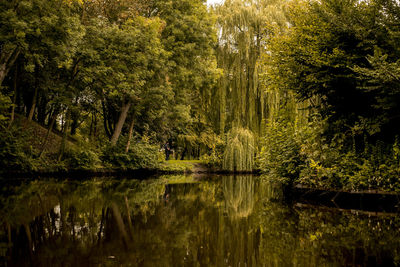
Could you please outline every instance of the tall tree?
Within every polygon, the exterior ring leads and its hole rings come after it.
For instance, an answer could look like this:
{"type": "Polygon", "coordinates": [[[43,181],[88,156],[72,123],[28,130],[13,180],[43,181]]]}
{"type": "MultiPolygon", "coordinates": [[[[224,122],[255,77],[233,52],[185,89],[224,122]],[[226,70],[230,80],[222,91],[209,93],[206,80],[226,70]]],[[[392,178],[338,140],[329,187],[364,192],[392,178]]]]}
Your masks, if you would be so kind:
{"type": "MultiPolygon", "coordinates": [[[[390,72],[391,67],[395,71],[395,63],[398,58],[398,35],[394,32],[398,32],[398,15],[394,10],[398,9],[398,4],[394,1],[362,1],[326,0],[322,1],[295,1],[290,4],[287,13],[290,24],[286,32],[275,37],[269,47],[270,66],[269,71],[275,86],[294,91],[299,99],[312,99],[316,97],[320,100],[316,105],[322,115],[330,118],[330,133],[344,132],[375,134],[386,127],[386,134],[390,132],[388,125],[394,125],[392,119],[398,116],[396,102],[398,98],[397,93],[391,94],[394,79],[388,78],[377,80],[379,73],[383,74],[383,68],[390,72]],[[394,64],[384,65],[385,57],[394,64]],[[387,100],[393,104],[381,104],[387,100]],[[388,114],[386,110],[391,110],[388,114]]],[[[388,71],[384,76],[388,77],[388,71]]]]}
{"type": "Polygon", "coordinates": [[[158,75],[162,65],[163,57],[164,52],[159,37],[162,28],[162,24],[160,20],[156,18],[149,19],[138,16],[128,20],[121,25],[111,24],[103,20],[96,20],[88,29],[88,39],[92,41],[93,48],[92,52],[96,55],[89,58],[91,67],[85,70],[89,76],[89,82],[103,100],[107,102],[111,101],[119,105],[119,114],[111,138],[111,143],[115,145],[120,135],[129,111],[132,105],[136,105],[142,98],[142,94],[149,88],[148,83],[158,75]]]}
{"type": "Polygon", "coordinates": [[[166,51],[169,53],[168,62],[168,80],[174,92],[174,99],[170,104],[171,113],[170,118],[170,129],[168,135],[177,137],[177,135],[188,136],[196,133],[191,125],[193,121],[205,121],[204,114],[205,107],[209,99],[210,91],[216,79],[218,72],[213,49],[216,43],[216,30],[214,26],[215,19],[208,11],[204,0],[179,0],[175,1],[165,0],[157,0],[152,1],[155,12],[148,12],[153,15],[157,15],[167,23],[162,34],[162,41],[166,51]]]}
{"type": "Polygon", "coordinates": [[[219,38],[219,42],[217,50],[218,60],[218,66],[223,69],[224,75],[217,86],[216,99],[220,104],[216,106],[218,111],[215,115],[219,124],[219,130],[221,134],[232,127],[245,127],[257,133],[260,131],[261,122],[264,117],[264,90],[260,83],[261,64],[262,54],[266,53],[265,46],[275,29],[281,27],[286,21],[284,16],[280,9],[281,5],[280,1],[262,0],[227,0],[221,5],[216,7],[215,11],[218,16],[219,38]]]}

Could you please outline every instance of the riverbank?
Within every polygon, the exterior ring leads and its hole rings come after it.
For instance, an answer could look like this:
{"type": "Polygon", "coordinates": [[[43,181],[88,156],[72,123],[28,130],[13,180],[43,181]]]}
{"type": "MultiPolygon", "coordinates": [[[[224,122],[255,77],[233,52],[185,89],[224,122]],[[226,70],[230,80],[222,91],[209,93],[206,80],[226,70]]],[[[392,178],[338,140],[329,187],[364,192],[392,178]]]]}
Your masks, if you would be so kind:
{"type": "Polygon", "coordinates": [[[76,179],[84,179],[92,177],[104,177],[108,176],[125,177],[131,177],[137,179],[141,179],[156,175],[171,174],[181,174],[185,175],[194,174],[225,174],[229,175],[254,174],[258,174],[258,171],[248,172],[234,172],[208,167],[206,163],[200,160],[169,160],[160,163],[156,168],[125,169],[119,168],[104,168],[82,169],[43,169],[36,171],[30,171],[28,172],[24,171],[8,170],[0,174],[0,177],[8,180],[25,178],[28,177],[32,179],[36,179],[52,177],[62,178],[65,177],[73,177],[76,179]]]}

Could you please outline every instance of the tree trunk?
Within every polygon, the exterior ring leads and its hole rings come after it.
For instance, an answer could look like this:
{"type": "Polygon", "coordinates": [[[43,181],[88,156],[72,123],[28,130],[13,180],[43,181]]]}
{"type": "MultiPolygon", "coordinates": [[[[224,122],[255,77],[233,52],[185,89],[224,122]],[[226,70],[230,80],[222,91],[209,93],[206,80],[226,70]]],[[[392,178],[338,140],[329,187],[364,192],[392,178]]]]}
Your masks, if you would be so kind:
{"type": "Polygon", "coordinates": [[[9,247],[12,248],[12,240],[11,229],[11,225],[8,223],[6,223],[7,227],[8,243],[9,247]]]}
{"type": "MultiPolygon", "coordinates": [[[[71,112],[71,119],[70,132],[72,136],[76,134],[77,129],[79,126],[79,124],[80,112],[75,109],[71,112]]],[[[75,106],[78,106],[78,103],[79,99],[80,98],[76,97],[74,103],[75,106]]]]}
{"type": "Polygon", "coordinates": [[[41,151],[39,155],[39,159],[41,157],[45,149],[45,147],[47,143],[49,136],[52,130],[56,120],[58,113],[58,109],[56,108],[53,113],[50,124],[48,130],[46,134],[46,136],[43,142],[41,151]]]}
{"type": "Polygon", "coordinates": [[[45,209],[43,201],[38,192],[37,195],[39,202],[41,211],[43,215],[42,215],[44,219],[45,227],[46,227],[48,231],[47,232],[49,233],[49,237],[52,238],[51,226],[49,216],[48,218],[47,213],[45,209]]]}
{"type": "Polygon", "coordinates": [[[73,114],[72,115],[70,134],[73,136],[76,135],[76,132],[79,125],[78,119],[78,115],[75,113],[73,114]]]}
{"type": "Polygon", "coordinates": [[[75,229],[75,223],[76,209],[74,207],[70,207],[69,212],[69,221],[71,226],[70,226],[72,230],[72,240],[75,241],[76,232],[75,229]]]}
{"type": "Polygon", "coordinates": [[[10,118],[10,122],[8,127],[12,127],[11,126],[14,120],[15,114],[15,109],[17,97],[17,80],[18,70],[18,66],[16,65],[14,74],[13,83],[13,100],[12,105],[10,118]]]}
{"type": "Polygon", "coordinates": [[[129,244],[129,240],[127,232],[119,209],[115,202],[113,202],[111,206],[112,207],[113,215],[115,219],[118,229],[122,238],[123,243],[125,247],[125,249],[128,249],[129,244]]]}
{"type": "Polygon", "coordinates": [[[67,110],[64,126],[63,135],[61,143],[59,155],[58,160],[59,161],[61,160],[65,151],[66,147],[67,137],[69,125],[70,117],[70,112],[71,114],[69,107],[67,110]]]}
{"type": "Polygon", "coordinates": [[[0,85],[1,87],[2,83],[7,75],[9,71],[15,62],[18,57],[20,50],[16,47],[10,51],[2,51],[0,55],[0,85]]]}
{"type": "Polygon", "coordinates": [[[31,121],[33,117],[36,106],[38,91],[38,72],[36,69],[35,80],[35,89],[32,101],[32,103],[28,117],[28,121],[31,121]]]}
{"type": "Polygon", "coordinates": [[[62,198],[60,198],[60,204],[59,202],[60,208],[60,230],[61,238],[62,242],[65,242],[69,236],[68,237],[66,218],[66,206],[64,203],[64,199],[62,198]]]}
{"type": "Polygon", "coordinates": [[[132,240],[134,236],[134,232],[132,222],[130,211],[130,208],[127,196],[124,196],[126,212],[127,212],[128,220],[128,225],[131,238],[132,240]]]}
{"type": "Polygon", "coordinates": [[[39,88],[35,87],[34,95],[32,101],[32,103],[28,117],[28,121],[31,121],[33,117],[35,108],[36,107],[36,103],[37,97],[38,89],[39,88]]]}
{"type": "Polygon", "coordinates": [[[29,251],[31,257],[33,254],[33,246],[32,237],[29,225],[26,223],[24,224],[23,225],[28,241],[29,251]]]}
{"type": "Polygon", "coordinates": [[[45,121],[48,113],[46,111],[47,106],[49,101],[48,100],[45,93],[42,93],[38,95],[37,106],[37,122],[43,125],[43,126],[45,125],[45,121]]]}
{"type": "Polygon", "coordinates": [[[92,115],[90,128],[89,139],[90,141],[94,141],[96,140],[97,132],[97,112],[93,110],[92,115]]]}
{"type": "Polygon", "coordinates": [[[93,135],[93,139],[91,140],[96,141],[97,139],[97,128],[98,130],[97,125],[97,112],[95,112],[94,115],[94,120],[93,135]]]}
{"type": "Polygon", "coordinates": [[[119,118],[114,130],[111,140],[111,144],[112,146],[116,145],[117,142],[122,130],[122,128],[126,119],[131,104],[130,100],[128,103],[123,104],[119,118]]]}
{"type": "Polygon", "coordinates": [[[93,128],[94,115],[92,111],[91,116],[91,121],[89,131],[89,140],[92,140],[93,128]]]}
{"type": "Polygon", "coordinates": [[[134,124],[134,118],[132,118],[130,126],[128,135],[128,139],[125,151],[127,153],[129,151],[132,137],[134,124]]]}
{"type": "Polygon", "coordinates": [[[102,232],[103,230],[105,215],[104,208],[103,206],[102,211],[100,225],[99,231],[97,235],[98,237],[98,245],[100,244],[102,232]]]}
{"type": "Polygon", "coordinates": [[[109,116],[108,113],[106,106],[105,101],[102,100],[101,103],[102,103],[103,113],[103,120],[105,132],[108,137],[111,138],[112,134],[111,133],[111,129],[112,128],[108,127],[108,122],[107,124],[108,120],[107,117],[109,116]]]}

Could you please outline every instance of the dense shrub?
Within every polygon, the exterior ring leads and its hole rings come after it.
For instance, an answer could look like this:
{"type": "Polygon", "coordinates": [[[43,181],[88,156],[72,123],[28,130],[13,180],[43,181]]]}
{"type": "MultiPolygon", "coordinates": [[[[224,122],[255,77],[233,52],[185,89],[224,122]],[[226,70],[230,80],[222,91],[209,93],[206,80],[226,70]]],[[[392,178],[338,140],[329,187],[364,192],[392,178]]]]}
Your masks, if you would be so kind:
{"type": "Polygon", "coordinates": [[[326,188],[334,188],[351,190],[380,189],[394,191],[400,191],[400,147],[398,139],[392,144],[387,144],[379,141],[373,144],[368,144],[367,139],[356,147],[355,143],[348,142],[355,139],[350,136],[342,133],[327,137],[325,130],[328,126],[325,120],[315,119],[304,127],[295,127],[293,123],[278,121],[268,126],[265,136],[262,141],[262,148],[258,158],[258,165],[262,172],[272,174],[283,178],[283,180],[292,183],[300,183],[311,187],[326,188]]]}
{"type": "Polygon", "coordinates": [[[109,146],[105,147],[102,153],[101,159],[105,164],[115,168],[128,169],[153,169],[157,167],[160,161],[159,156],[159,150],[158,146],[154,145],[144,142],[140,142],[133,145],[130,150],[126,154],[125,147],[121,145],[113,146],[109,146]]]}
{"type": "Polygon", "coordinates": [[[15,171],[30,171],[35,169],[35,165],[32,157],[33,155],[32,148],[27,141],[25,134],[20,129],[12,128],[8,130],[4,129],[0,132],[0,172],[15,171]]]}
{"type": "Polygon", "coordinates": [[[299,177],[301,168],[304,164],[304,159],[300,153],[302,141],[304,138],[304,132],[297,130],[293,124],[283,119],[282,120],[278,120],[268,125],[266,131],[265,135],[261,140],[261,150],[258,156],[257,161],[258,168],[264,173],[268,173],[276,176],[285,178],[291,181],[299,177]]]}
{"type": "Polygon", "coordinates": [[[215,168],[219,169],[222,168],[223,157],[225,148],[225,143],[221,141],[219,141],[212,145],[212,147],[210,153],[205,154],[200,157],[200,160],[204,163],[210,168],[215,168]]]}
{"type": "Polygon", "coordinates": [[[64,160],[69,169],[95,169],[100,163],[99,157],[98,157],[97,153],[89,148],[82,146],[75,146],[65,151],[64,156],[64,160]]]}

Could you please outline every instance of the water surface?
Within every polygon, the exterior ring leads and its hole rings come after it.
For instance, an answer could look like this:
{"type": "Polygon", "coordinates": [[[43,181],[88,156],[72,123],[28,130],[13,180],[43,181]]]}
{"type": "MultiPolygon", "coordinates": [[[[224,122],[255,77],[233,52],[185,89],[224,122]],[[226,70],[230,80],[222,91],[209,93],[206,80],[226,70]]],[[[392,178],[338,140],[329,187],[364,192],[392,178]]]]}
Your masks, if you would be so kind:
{"type": "Polygon", "coordinates": [[[100,178],[83,181],[61,181],[53,180],[24,182],[14,185],[1,185],[0,202],[0,265],[11,266],[393,266],[400,263],[400,218],[395,214],[373,216],[367,214],[330,209],[285,201],[279,184],[268,182],[266,178],[249,176],[216,176],[208,177],[176,176],[162,176],[155,179],[143,180],[108,178],[100,178]]]}

